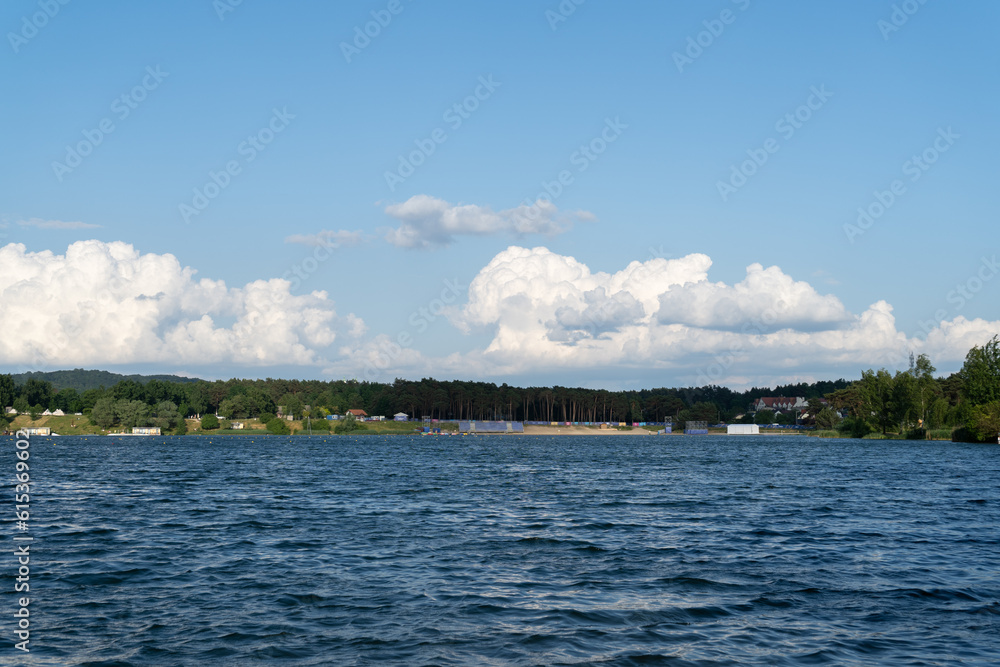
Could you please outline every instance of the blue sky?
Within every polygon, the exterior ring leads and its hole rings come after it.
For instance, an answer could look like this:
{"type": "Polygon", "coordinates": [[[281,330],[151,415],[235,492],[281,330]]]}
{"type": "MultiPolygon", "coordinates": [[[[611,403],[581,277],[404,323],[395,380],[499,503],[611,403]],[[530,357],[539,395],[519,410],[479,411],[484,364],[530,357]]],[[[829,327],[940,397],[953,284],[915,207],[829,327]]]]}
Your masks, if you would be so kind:
{"type": "Polygon", "coordinates": [[[969,347],[998,332],[996,262],[997,53],[993,31],[1000,9],[994,3],[846,2],[575,3],[275,2],[92,3],[12,0],[2,6],[0,214],[0,310],[5,322],[36,321],[0,333],[0,369],[80,366],[208,376],[445,377],[614,387],[669,386],[708,380],[733,386],[858,375],[864,367],[898,367],[909,350],[928,353],[942,372],[956,370],[969,347]],[[415,150],[419,167],[387,183],[415,150]],[[630,284],[622,273],[633,261],[646,267],[630,284]],[[547,182],[556,196],[532,208],[547,182]],[[192,214],[206,185],[215,196],[192,214]],[[859,207],[879,214],[858,227],[859,207]]]}

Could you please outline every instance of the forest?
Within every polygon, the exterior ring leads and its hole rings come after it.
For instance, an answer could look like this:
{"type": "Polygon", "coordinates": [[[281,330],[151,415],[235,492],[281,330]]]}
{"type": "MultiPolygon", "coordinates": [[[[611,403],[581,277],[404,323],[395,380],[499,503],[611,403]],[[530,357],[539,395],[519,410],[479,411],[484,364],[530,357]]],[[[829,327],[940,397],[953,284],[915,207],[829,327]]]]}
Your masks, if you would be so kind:
{"type": "MultiPolygon", "coordinates": [[[[280,411],[296,418],[341,414],[354,407],[389,418],[402,411],[411,418],[583,422],[672,422],[682,427],[686,421],[781,423],[801,422],[859,437],[872,433],[898,433],[916,437],[932,429],[953,428],[962,439],[981,441],[995,439],[1000,428],[1000,338],[970,350],[961,370],[947,377],[935,377],[936,370],[926,355],[912,358],[906,371],[866,370],[858,380],[822,381],[736,391],[725,387],[663,388],[622,391],[564,387],[518,387],[487,382],[396,379],[392,384],[351,380],[232,379],[212,382],[182,378],[129,376],[107,386],[79,390],[95,372],[79,370],[24,376],[0,375],[0,405],[35,416],[47,410],[84,414],[99,427],[160,425],[166,429],[181,429],[185,417],[215,414],[226,419],[261,418],[267,421],[280,411]],[[805,397],[811,406],[800,414],[750,414],[752,402],[764,396],[805,397]]],[[[0,416],[0,429],[9,422],[10,415],[0,416]]]]}

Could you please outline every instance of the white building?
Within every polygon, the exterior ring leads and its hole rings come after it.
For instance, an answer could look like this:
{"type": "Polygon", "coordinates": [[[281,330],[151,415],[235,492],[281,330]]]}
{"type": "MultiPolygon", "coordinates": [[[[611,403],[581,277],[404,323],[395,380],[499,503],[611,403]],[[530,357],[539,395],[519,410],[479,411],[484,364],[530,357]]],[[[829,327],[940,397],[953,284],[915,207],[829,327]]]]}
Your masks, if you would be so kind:
{"type": "Polygon", "coordinates": [[[759,434],[759,426],[756,424],[729,424],[727,427],[727,435],[742,435],[759,434]]]}

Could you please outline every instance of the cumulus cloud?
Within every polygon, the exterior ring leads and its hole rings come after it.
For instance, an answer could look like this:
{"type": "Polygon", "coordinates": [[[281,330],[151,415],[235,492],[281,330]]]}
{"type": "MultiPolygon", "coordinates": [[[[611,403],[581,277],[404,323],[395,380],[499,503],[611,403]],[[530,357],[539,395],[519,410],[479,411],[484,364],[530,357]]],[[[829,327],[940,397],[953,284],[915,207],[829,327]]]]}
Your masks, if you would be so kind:
{"type": "Polygon", "coordinates": [[[75,221],[46,220],[38,218],[33,218],[26,220],[19,220],[17,224],[24,227],[34,227],[39,229],[60,230],[68,230],[85,229],[100,228],[100,225],[75,221]]]}
{"type": "Polygon", "coordinates": [[[387,206],[385,212],[400,222],[400,226],[386,230],[385,239],[394,246],[409,248],[427,248],[450,245],[459,236],[513,235],[518,237],[529,234],[541,234],[552,235],[566,231],[577,220],[589,221],[594,219],[593,215],[585,211],[561,213],[551,201],[540,200],[531,205],[523,204],[513,208],[497,211],[479,205],[453,205],[444,200],[425,195],[416,195],[404,202],[387,206]]]}
{"type": "Polygon", "coordinates": [[[333,248],[354,246],[364,242],[364,234],[360,231],[336,230],[322,230],[315,234],[296,234],[285,237],[285,243],[306,245],[308,246],[333,248]]]}
{"type": "Polygon", "coordinates": [[[592,272],[585,264],[542,248],[511,247],[497,255],[471,282],[468,301],[453,321],[465,331],[485,330],[493,336],[485,350],[468,354],[465,366],[485,368],[494,373],[519,374],[548,369],[560,372],[628,367],[647,374],[660,368],[680,384],[745,384],[760,378],[812,377],[828,369],[905,364],[907,351],[926,352],[934,359],[961,359],[969,348],[1000,332],[1000,322],[957,319],[941,323],[924,340],[898,331],[890,304],[878,300],[861,314],[850,313],[835,295],[822,295],[808,283],[794,280],[778,267],[748,266],[745,279],[733,285],[708,280],[711,259],[702,254],[632,263],[617,273],[592,272]]]}
{"type": "Polygon", "coordinates": [[[676,323],[705,328],[733,329],[766,316],[771,320],[773,328],[785,328],[820,330],[848,325],[852,318],[840,301],[833,295],[821,295],[808,283],[794,280],[775,265],[766,269],[760,264],[755,263],[746,268],[746,279],[731,286],[726,284],[697,281],[680,288],[669,290],[660,295],[659,320],[664,323],[676,323]]]}
{"type": "Polygon", "coordinates": [[[259,280],[232,289],[221,281],[195,278],[195,270],[182,266],[173,255],[142,254],[129,244],[82,241],[70,245],[63,256],[48,251],[28,252],[22,243],[0,247],[0,320],[7,324],[0,333],[0,363],[38,365],[155,363],[193,365],[228,363],[255,366],[323,363],[322,351],[333,344],[341,328],[364,330],[358,318],[340,319],[325,291],[298,296],[290,294],[290,282],[281,279],[259,280]]]}

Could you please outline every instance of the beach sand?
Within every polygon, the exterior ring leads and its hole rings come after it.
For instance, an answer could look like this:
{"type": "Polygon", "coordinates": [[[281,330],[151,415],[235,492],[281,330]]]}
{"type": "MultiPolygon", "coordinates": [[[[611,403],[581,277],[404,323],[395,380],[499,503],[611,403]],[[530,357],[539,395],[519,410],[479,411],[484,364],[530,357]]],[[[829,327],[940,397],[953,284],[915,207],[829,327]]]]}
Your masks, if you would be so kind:
{"type": "Polygon", "coordinates": [[[558,426],[524,425],[524,435],[601,435],[634,436],[655,435],[650,431],[637,427],[630,431],[626,430],[621,431],[614,428],[604,429],[582,426],[558,426]]]}

